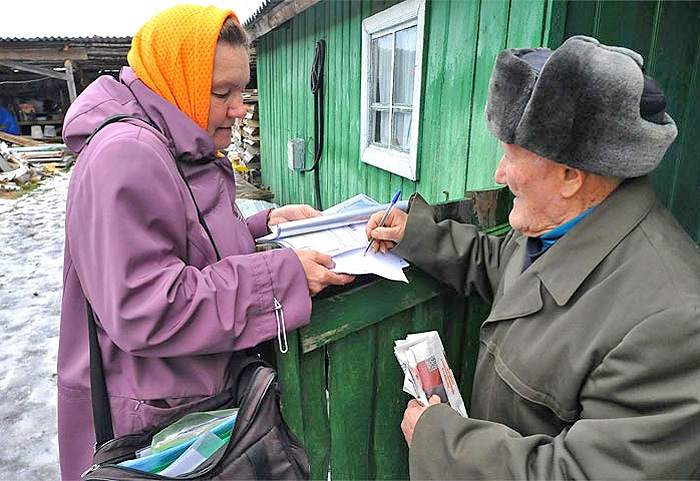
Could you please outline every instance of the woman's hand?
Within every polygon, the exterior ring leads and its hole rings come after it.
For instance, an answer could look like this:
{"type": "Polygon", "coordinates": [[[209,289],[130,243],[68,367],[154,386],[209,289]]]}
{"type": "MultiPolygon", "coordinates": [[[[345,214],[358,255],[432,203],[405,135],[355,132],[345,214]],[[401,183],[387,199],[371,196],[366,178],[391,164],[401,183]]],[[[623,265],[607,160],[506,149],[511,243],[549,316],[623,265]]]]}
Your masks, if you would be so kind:
{"type": "Polygon", "coordinates": [[[320,212],[308,205],[302,204],[289,204],[272,210],[268,218],[268,227],[274,225],[281,223],[307,218],[317,217],[322,215],[320,212]]]}
{"type": "Polygon", "coordinates": [[[344,285],[354,280],[355,276],[334,273],[328,269],[333,268],[333,262],[330,255],[311,250],[297,250],[295,251],[301,263],[305,273],[310,295],[313,297],[329,285],[344,285]]]}
{"type": "Polygon", "coordinates": [[[433,395],[429,400],[429,406],[424,406],[418,401],[414,399],[410,400],[405,411],[403,419],[401,423],[401,428],[407,443],[410,448],[415,427],[420,417],[430,406],[438,404],[441,402],[439,396],[433,395]]]}
{"type": "Polygon", "coordinates": [[[374,237],[375,241],[371,247],[374,253],[380,251],[385,253],[397,243],[401,241],[404,235],[408,214],[397,208],[393,208],[390,212],[382,228],[378,226],[385,211],[381,211],[376,213],[371,216],[366,226],[366,232],[368,240],[374,237]]]}

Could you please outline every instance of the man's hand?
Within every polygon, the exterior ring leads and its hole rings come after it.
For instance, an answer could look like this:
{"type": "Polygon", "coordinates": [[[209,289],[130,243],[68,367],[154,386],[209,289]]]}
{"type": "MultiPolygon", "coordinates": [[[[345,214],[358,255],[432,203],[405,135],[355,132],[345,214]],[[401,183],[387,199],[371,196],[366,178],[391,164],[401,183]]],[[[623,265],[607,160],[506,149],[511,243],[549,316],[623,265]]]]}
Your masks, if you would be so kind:
{"type": "Polygon", "coordinates": [[[321,216],[321,212],[320,212],[308,205],[302,204],[289,204],[272,210],[268,218],[268,227],[277,224],[296,220],[321,216]]]}
{"type": "Polygon", "coordinates": [[[433,395],[429,400],[429,406],[424,406],[418,401],[414,399],[410,400],[405,411],[403,419],[401,423],[401,428],[407,443],[410,449],[413,433],[417,422],[420,417],[430,406],[438,404],[441,402],[439,396],[433,395]]]}
{"type": "Polygon", "coordinates": [[[305,273],[310,295],[314,296],[330,284],[337,285],[343,285],[353,281],[355,277],[350,275],[338,274],[328,270],[333,267],[333,262],[330,255],[311,250],[297,250],[295,251],[301,263],[305,273]]]}
{"type": "Polygon", "coordinates": [[[390,212],[385,222],[383,227],[377,227],[384,215],[384,211],[377,212],[371,216],[366,226],[366,232],[368,240],[374,237],[375,241],[371,247],[374,253],[380,251],[385,253],[397,243],[401,241],[404,235],[408,214],[397,208],[393,208],[390,212]]]}

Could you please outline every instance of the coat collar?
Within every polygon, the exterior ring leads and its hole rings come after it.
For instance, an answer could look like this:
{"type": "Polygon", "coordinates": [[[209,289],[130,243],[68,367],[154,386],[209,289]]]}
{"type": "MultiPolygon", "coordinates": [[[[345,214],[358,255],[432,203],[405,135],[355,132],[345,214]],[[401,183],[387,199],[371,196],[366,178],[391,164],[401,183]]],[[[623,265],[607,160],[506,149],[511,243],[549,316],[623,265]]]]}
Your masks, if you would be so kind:
{"type": "Polygon", "coordinates": [[[583,282],[602,261],[643,219],[658,201],[648,176],[625,181],[592,212],[587,216],[533,265],[531,266],[559,306],[565,305],[583,282]]]}
{"type": "Polygon", "coordinates": [[[524,260],[526,238],[518,233],[514,239],[519,245],[505,269],[503,279],[488,321],[493,321],[526,316],[539,311],[543,305],[541,291],[542,285],[549,292],[558,306],[564,306],[589,275],[604,259],[643,219],[657,202],[649,176],[626,180],[592,212],[583,219],[523,273],[521,271],[524,260]]]}

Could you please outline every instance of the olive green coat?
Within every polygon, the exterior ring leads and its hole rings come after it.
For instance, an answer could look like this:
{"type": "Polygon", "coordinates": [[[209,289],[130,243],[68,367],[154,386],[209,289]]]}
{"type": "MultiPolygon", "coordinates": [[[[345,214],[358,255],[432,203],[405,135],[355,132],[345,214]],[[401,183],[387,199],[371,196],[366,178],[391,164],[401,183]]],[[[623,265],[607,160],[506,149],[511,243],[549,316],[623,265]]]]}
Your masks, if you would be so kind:
{"type": "Polygon", "coordinates": [[[430,208],[419,195],[412,200],[404,241],[393,250],[464,294],[476,291],[493,304],[491,313],[481,327],[479,354],[468,420],[445,405],[432,406],[420,417],[415,430],[409,458],[412,479],[699,479],[700,471],[700,256],[696,247],[655,196],[648,177],[624,182],[618,189],[522,273],[526,239],[516,232],[499,239],[478,233],[474,227],[450,221],[435,223],[430,208]]]}

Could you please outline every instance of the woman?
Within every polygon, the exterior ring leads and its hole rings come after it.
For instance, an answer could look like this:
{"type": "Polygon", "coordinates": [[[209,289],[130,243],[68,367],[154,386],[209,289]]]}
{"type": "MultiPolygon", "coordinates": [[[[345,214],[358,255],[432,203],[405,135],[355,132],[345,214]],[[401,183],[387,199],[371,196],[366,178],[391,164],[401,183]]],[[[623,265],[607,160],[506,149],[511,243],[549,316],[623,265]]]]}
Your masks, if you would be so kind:
{"type": "Polygon", "coordinates": [[[309,206],[287,206],[243,219],[234,208],[235,184],[230,163],[214,154],[229,144],[232,121],[245,113],[240,92],[249,78],[246,36],[232,11],[190,5],[171,8],[151,19],[135,36],[128,57],[130,68],[123,68],[119,81],[104,76],[90,85],[69,109],[64,130],[65,143],[80,155],[71,179],[67,203],[64,285],[58,365],[59,452],[63,479],[75,479],[90,465],[94,438],[89,382],[87,301],[95,312],[116,437],[158,424],[197,401],[226,389],[231,352],[244,349],[310,322],[311,297],[329,284],[346,284],[353,277],[332,273],[330,257],[316,252],[281,249],[255,254],[254,238],[265,234],[271,224],[320,214],[309,206]],[[106,125],[105,120],[116,115],[131,116],[106,125]],[[208,229],[199,221],[199,210],[208,229]]]}

